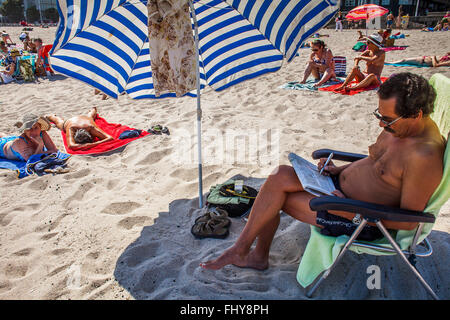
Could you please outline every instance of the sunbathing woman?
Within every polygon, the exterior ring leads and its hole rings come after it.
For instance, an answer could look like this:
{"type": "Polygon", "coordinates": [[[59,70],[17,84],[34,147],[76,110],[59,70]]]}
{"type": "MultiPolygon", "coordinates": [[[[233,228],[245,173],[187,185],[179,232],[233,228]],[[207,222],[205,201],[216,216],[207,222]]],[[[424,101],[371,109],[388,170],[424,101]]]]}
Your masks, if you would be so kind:
{"type": "Polygon", "coordinates": [[[50,136],[46,133],[51,127],[47,120],[32,114],[27,114],[23,119],[20,129],[23,133],[19,136],[9,136],[0,133],[0,157],[12,160],[23,161],[27,161],[30,156],[41,153],[53,153],[58,151],[50,136]]]}
{"type": "Polygon", "coordinates": [[[87,115],[76,116],[65,120],[60,117],[55,115],[47,116],[47,119],[55,124],[57,128],[65,132],[67,145],[69,149],[76,150],[84,150],[89,149],[99,144],[113,140],[113,137],[106,133],[97,126],[94,120],[97,116],[97,110],[95,106],[87,115]]]}
{"type": "Polygon", "coordinates": [[[305,83],[311,73],[318,82],[313,87],[318,87],[327,81],[331,79],[336,77],[334,70],[335,66],[334,67],[333,55],[330,49],[326,48],[325,43],[321,40],[314,40],[311,44],[311,48],[312,52],[306,69],[304,75],[303,79],[300,83],[305,83]]]}
{"type": "Polygon", "coordinates": [[[412,58],[410,58],[399,60],[391,63],[396,64],[406,64],[404,63],[411,64],[421,66],[439,67],[442,66],[450,66],[450,52],[447,52],[447,54],[442,56],[423,56],[412,58]]]}

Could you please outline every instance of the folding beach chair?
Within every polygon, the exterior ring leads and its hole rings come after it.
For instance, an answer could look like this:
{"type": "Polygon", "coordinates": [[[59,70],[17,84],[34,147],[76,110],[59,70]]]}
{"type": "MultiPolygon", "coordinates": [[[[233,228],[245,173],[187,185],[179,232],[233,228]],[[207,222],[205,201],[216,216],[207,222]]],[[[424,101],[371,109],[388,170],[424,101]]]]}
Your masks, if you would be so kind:
{"type": "Polygon", "coordinates": [[[346,57],[342,56],[336,56],[332,58],[335,64],[335,73],[337,77],[345,77],[346,75],[346,57]]]}
{"type": "MultiPolygon", "coordinates": [[[[441,207],[450,198],[450,148],[448,143],[450,124],[450,109],[448,105],[450,98],[450,79],[440,74],[436,74],[431,77],[430,81],[437,93],[434,112],[431,116],[438,126],[443,136],[447,138],[447,144],[444,156],[444,167],[443,176],[440,184],[431,197],[424,211],[420,212],[389,207],[365,202],[331,196],[327,196],[315,198],[310,201],[310,208],[315,211],[322,210],[335,210],[356,213],[361,222],[350,237],[344,235],[337,237],[321,235],[319,227],[311,226],[311,235],[299,266],[297,277],[298,282],[304,287],[311,286],[306,295],[310,298],[314,292],[323,280],[327,278],[331,271],[341,259],[347,250],[374,255],[389,255],[398,254],[404,262],[412,271],[427,291],[434,299],[438,299],[438,297],[416,269],[416,257],[425,257],[432,254],[432,248],[430,243],[426,238],[432,230],[433,225],[441,207]],[[369,242],[355,240],[368,222],[375,223],[384,236],[384,238],[369,242]],[[403,222],[419,222],[418,227],[414,230],[387,230],[380,220],[387,220],[403,222]],[[312,284],[321,272],[322,276],[312,284]]],[[[316,159],[327,157],[331,152],[335,153],[333,159],[352,162],[366,157],[366,155],[342,152],[326,149],[322,149],[314,152],[312,156],[316,159]]]]}

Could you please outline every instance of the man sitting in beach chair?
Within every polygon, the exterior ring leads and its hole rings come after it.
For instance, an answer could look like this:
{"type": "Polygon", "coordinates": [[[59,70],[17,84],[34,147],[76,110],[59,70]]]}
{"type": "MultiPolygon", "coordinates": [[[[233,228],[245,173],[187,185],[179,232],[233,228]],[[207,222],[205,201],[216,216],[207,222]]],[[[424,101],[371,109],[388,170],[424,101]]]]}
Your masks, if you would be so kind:
{"type": "Polygon", "coordinates": [[[372,86],[380,86],[382,82],[381,79],[381,75],[384,65],[385,53],[382,49],[382,38],[377,33],[366,37],[368,48],[360,56],[355,57],[355,65],[343,84],[335,89],[338,91],[345,89],[347,91],[365,88],[372,86]],[[366,72],[361,72],[359,65],[358,65],[361,60],[365,61],[367,65],[366,72]],[[347,85],[354,79],[357,79],[358,84],[354,86],[347,85]]]}
{"type": "MultiPolygon", "coordinates": [[[[338,167],[331,163],[324,167],[326,174],[332,177],[336,190],[332,193],[336,196],[404,209],[420,211],[424,210],[431,196],[440,183],[443,173],[443,160],[446,143],[436,124],[429,116],[433,111],[436,94],[434,89],[425,78],[411,73],[400,73],[391,77],[382,84],[378,92],[379,102],[374,114],[382,130],[374,144],[369,147],[369,156],[349,164],[338,167]]],[[[316,196],[305,191],[293,168],[289,166],[280,166],[268,178],[262,187],[254,203],[247,223],[235,244],[215,260],[201,263],[201,267],[208,269],[219,269],[229,264],[262,270],[268,268],[269,250],[280,221],[280,210],[303,222],[319,227],[329,236],[351,235],[359,225],[351,221],[356,214],[340,211],[312,211],[308,203],[316,196]],[[251,250],[252,244],[257,239],[256,247],[251,250]]],[[[386,228],[397,230],[411,230],[417,227],[417,222],[398,222],[387,220],[380,220],[386,228]]],[[[370,224],[363,227],[364,240],[370,241],[384,237],[378,229],[370,224]]],[[[320,159],[318,170],[324,166],[325,159],[320,159]]]]}
{"type": "Polygon", "coordinates": [[[86,150],[105,142],[113,140],[113,138],[98,127],[94,121],[97,116],[97,110],[95,106],[87,115],[76,116],[65,120],[57,115],[47,116],[47,119],[55,124],[57,128],[65,132],[67,145],[69,149],[76,150],[86,150]]]}

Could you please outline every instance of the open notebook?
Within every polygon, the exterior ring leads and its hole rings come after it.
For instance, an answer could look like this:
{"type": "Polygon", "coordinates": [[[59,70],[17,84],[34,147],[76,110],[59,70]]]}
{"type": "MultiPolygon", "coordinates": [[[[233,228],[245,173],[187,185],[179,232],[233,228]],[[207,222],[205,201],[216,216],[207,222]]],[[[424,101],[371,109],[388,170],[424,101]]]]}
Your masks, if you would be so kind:
{"type": "Polygon", "coordinates": [[[332,195],[332,193],[336,188],[331,178],[328,176],[321,175],[318,170],[316,165],[313,164],[301,157],[291,152],[288,157],[303,187],[305,191],[317,196],[328,195],[332,195]]]}

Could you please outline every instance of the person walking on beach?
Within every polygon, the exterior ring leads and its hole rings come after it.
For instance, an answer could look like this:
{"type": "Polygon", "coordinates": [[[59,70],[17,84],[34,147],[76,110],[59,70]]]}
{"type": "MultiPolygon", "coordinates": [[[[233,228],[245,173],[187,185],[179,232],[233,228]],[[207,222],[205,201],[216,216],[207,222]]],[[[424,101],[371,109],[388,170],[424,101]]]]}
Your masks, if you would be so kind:
{"type": "Polygon", "coordinates": [[[339,29],[342,33],[343,29],[343,23],[342,25],[343,17],[341,11],[339,11],[335,19],[336,25],[336,27],[335,31],[337,32],[339,27],[339,29]]]}
{"type": "Polygon", "coordinates": [[[342,85],[336,88],[337,92],[345,89],[346,91],[364,88],[375,85],[377,86],[381,85],[381,75],[384,65],[385,53],[382,49],[382,38],[379,34],[374,34],[366,37],[368,49],[355,58],[355,65],[350,73],[342,85]],[[359,63],[361,60],[367,63],[366,72],[360,71],[359,63]],[[358,84],[352,87],[347,85],[354,79],[357,79],[358,84]]]}
{"type": "Polygon", "coordinates": [[[47,119],[55,124],[58,129],[65,132],[67,147],[73,150],[86,150],[105,142],[113,140],[113,137],[106,133],[97,126],[95,122],[97,115],[97,110],[95,106],[87,115],[76,116],[65,120],[62,118],[56,115],[47,116],[47,119]]]}
{"type": "Polygon", "coordinates": [[[392,26],[394,21],[394,14],[393,16],[392,11],[390,11],[387,17],[387,22],[386,20],[387,27],[389,30],[392,26]]]}
{"type": "MultiPolygon", "coordinates": [[[[333,194],[338,197],[352,199],[411,210],[423,211],[431,196],[440,183],[443,171],[443,160],[446,143],[437,126],[429,116],[433,111],[436,94],[433,88],[424,77],[410,73],[399,73],[388,79],[378,90],[378,107],[373,114],[383,130],[378,136],[375,143],[368,147],[369,157],[341,166],[337,166],[331,163],[324,167],[326,174],[334,177],[336,189],[333,194]]],[[[262,186],[251,209],[247,223],[236,242],[216,259],[200,263],[200,268],[218,270],[229,264],[265,271],[269,266],[269,251],[280,221],[280,210],[300,221],[321,228],[321,232],[330,236],[351,235],[358,225],[352,222],[356,214],[342,211],[312,211],[308,204],[315,196],[305,191],[292,166],[283,165],[275,169],[262,186]],[[251,247],[256,240],[256,247],[251,247]]],[[[386,228],[393,230],[414,230],[418,224],[414,222],[398,222],[382,220],[386,228]]],[[[370,223],[362,229],[368,242],[384,236],[370,223]]],[[[318,162],[318,170],[322,169],[326,160],[325,157],[318,162]]]]}

